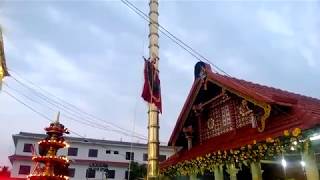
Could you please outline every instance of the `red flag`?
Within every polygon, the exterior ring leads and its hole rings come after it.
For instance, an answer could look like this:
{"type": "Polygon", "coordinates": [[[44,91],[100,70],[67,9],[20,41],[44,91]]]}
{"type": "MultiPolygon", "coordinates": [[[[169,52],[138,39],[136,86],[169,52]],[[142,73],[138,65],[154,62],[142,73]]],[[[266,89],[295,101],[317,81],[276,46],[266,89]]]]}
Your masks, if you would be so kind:
{"type": "Polygon", "coordinates": [[[159,75],[158,71],[155,67],[154,65],[154,61],[146,60],[145,58],[144,77],[144,83],[142,95],[141,95],[143,99],[147,102],[155,104],[155,105],[162,114],[162,109],[161,92],[159,75]]]}

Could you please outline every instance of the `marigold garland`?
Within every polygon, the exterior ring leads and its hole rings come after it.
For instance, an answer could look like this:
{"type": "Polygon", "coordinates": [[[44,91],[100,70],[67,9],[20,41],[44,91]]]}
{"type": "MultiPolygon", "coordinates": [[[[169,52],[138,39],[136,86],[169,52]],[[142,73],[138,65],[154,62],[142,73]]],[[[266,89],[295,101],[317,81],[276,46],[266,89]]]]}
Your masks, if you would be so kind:
{"type": "Polygon", "coordinates": [[[234,163],[237,167],[241,167],[243,165],[247,165],[251,162],[255,162],[259,161],[263,159],[274,159],[280,156],[284,153],[295,151],[301,151],[303,147],[303,139],[301,129],[295,127],[291,134],[289,130],[284,131],[284,136],[277,138],[273,138],[269,137],[264,141],[258,143],[255,139],[252,144],[248,144],[237,149],[234,149],[219,151],[200,156],[194,159],[181,162],[162,170],[161,173],[166,176],[181,176],[200,174],[204,174],[205,171],[214,172],[215,167],[228,164],[234,163]]]}

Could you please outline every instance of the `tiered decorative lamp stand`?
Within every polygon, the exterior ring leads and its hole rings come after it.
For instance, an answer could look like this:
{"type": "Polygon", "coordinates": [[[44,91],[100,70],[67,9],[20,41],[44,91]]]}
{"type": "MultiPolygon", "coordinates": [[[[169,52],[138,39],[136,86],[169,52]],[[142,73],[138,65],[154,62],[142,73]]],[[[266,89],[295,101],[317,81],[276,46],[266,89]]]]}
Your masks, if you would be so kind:
{"type": "Polygon", "coordinates": [[[63,137],[64,134],[69,134],[68,130],[59,122],[59,113],[56,120],[56,121],[50,124],[50,126],[45,129],[47,136],[46,138],[38,142],[39,148],[39,154],[33,156],[32,160],[36,163],[35,167],[32,173],[28,176],[28,180],[69,180],[68,173],[68,167],[70,163],[66,156],[58,156],[57,153],[59,149],[67,147],[68,145],[63,137]]]}

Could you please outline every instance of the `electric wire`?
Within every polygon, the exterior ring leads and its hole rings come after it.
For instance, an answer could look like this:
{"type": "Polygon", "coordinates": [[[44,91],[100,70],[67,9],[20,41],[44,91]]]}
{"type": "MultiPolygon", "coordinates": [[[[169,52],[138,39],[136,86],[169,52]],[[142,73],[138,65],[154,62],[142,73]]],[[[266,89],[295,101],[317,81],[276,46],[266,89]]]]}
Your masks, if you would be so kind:
{"type": "MultiPolygon", "coordinates": [[[[9,88],[10,88],[22,96],[30,101],[37,103],[43,106],[45,106],[50,110],[54,112],[64,110],[65,113],[61,113],[61,115],[71,120],[82,124],[90,127],[106,131],[112,131],[123,135],[127,137],[134,137],[141,140],[146,141],[147,139],[146,137],[137,133],[133,131],[126,130],[126,132],[124,132],[114,129],[109,129],[112,127],[99,124],[98,123],[94,121],[90,121],[83,117],[78,115],[73,112],[70,112],[70,108],[65,109],[66,106],[60,107],[59,108],[59,104],[60,106],[64,105],[60,103],[55,101],[38,91],[24,83],[19,80],[13,76],[10,77],[17,82],[20,85],[27,89],[39,98],[46,103],[52,105],[50,106],[46,105],[42,104],[34,99],[14,88],[9,86],[7,83],[3,83],[9,88]],[[57,110],[53,109],[51,106],[54,106],[57,110]],[[74,118],[75,115],[78,118],[74,118]],[[68,115],[64,114],[66,113],[70,115],[68,115]],[[53,101],[55,102],[50,102],[53,101]]],[[[160,141],[160,144],[167,144],[164,142],[160,141]]],[[[31,84],[32,82],[34,86],[36,86],[34,82],[29,81],[31,84]]],[[[9,71],[12,72],[12,70],[9,71]]]]}
{"type": "MultiPolygon", "coordinates": [[[[158,27],[160,28],[159,31],[175,43],[180,47],[186,51],[192,56],[198,60],[201,61],[205,61],[211,65],[219,71],[226,75],[227,77],[231,78],[230,80],[231,83],[242,87],[243,88],[247,89],[241,82],[235,81],[233,77],[221,68],[220,67],[213,63],[207,58],[193,48],[182,40],[176,36],[159,23],[157,23],[158,27]]],[[[122,0],[120,1],[124,4],[138,15],[148,22],[152,25],[156,26],[152,20],[146,13],[141,10],[136,6],[128,0],[122,0]]],[[[252,92],[255,93],[255,94],[263,97],[264,95],[258,92],[254,91],[252,92]]]]}
{"type": "MultiPolygon", "coordinates": [[[[91,127],[98,127],[99,129],[103,129],[109,131],[111,131],[119,133],[128,137],[131,135],[128,133],[113,129],[110,129],[110,126],[106,126],[101,124],[99,124],[96,122],[91,121],[86,119],[81,116],[77,116],[79,115],[73,113],[68,110],[64,109],[67,114],[69,114],[69,116],[67,115],[63,115],[70,119],[74,121],[79,122],[83,124],[88,125],[91,127]],[[77,118],[77,119],[73,117],[74,116],[78,117],[77,118]]],[[[60,107],[56,105],[45,99],[42,99],[46,102],[54,106],[56,106],[57,109],[60,109],[60,107]]],[[[139,137],[135,135],[133,136],[140,139],[145,139],[140,137],[139,137]]],[[[24,97],[31,99],[28,96],[24,95],[24,97]]],[[[51,110],[55,111],[54,109],[50,108],[51,110]]],[[[40,95],[39,97],[41,98],[40,95]]],[[[47,107],[49,108],[48,105],[47,107]]]]}
{"type": "MultiPolygon", "coordinates": [[[[31,106],[24,102],[16,96],[9,92],[5,90],[3,90],[3,92],[21,104],[29,109],[33,112],[40,116],[49,122],[53,122],[52,121],[49,117],[37,110],[31,106]]],[[[93,144],[98,145],[104,148],[108,146],[102,145],[100,145],[95,143],[90,140],[89,140],[84,136],[69,128],[68,127],[68,131],[79,137],[84,139],[85,142],[93,144]]],[[[130,172],[132,157],[134,156],[130,155],[130,160],[128,164],[129,166],[129,172],[130,172]]],[[[130,144],[130,152],[133,152],[133,141],[131,141],[130,144]]],[[[3,84],[9,89],[13,89],[6,84],[3,84]]],[[[144,163],[146,163],[143,161],[139,161],[135,160],[135,162],[144,163]]],[[[125,155],[123,154],[119,154],[121,155],[125,157],[125,155]]],[[[67,116],[68,120],[69,119],[71,118],[67,116]]],[[[33,98],[27,98],[30,100],[33,98]]],[[[23,97],[29,97],[27,96],[23,95],[25,96],[23,97]]],[[[51,109],[54,111],[56,110],[51,109]]],[[[136,112],[136,107],[135,110],[136,112]]],[[[36,102],[35,100],[34,102],[36,102]]],[[[61,115],[63,115],[62,113],[61,115]]]]}
{"type": "MultiPolygon", "coordinates": [[[[165,28],[162,25],[158,24],[161,29],[160,32],[162,33],[178,45],[185,50],[190,54],[197,59],[201,61],[204,60],[213,66],[220,71],[227,75],[231,77],[230,75],[214,64],[209,60],[195,50],[180,39],[178,38],[165,28]]],[[[147,15],[142,11],[139,9],[129,1],[127,0],[121,0],[121,2],[122,2],[135,12],[144,19],[148,21],[149,22],[151,22],[147,15]]],[[[97,118],[96,117],[89,114],[83,111],[82,111],[71,104],[65,101],[63,102],[74,108],[74,110],[80,110],[82,114],[83,113],[87,115],[89,115],[95,118],[97,118]]],[[[53,96],[61,101],[63,101],[63,100],[52,94],[49,95],[53,96]]],[[[113,126],[123,130],[126,130],[122,128],[113,124],[113,126]]],[[[62,104],[59,105],[65,108],[70,109],[62,104]]],[[[8,92],[6,92],[8,95],[17,100],[17,99],[8,94],[8,92]]],[[[13,77],[16,81],[17,79],[13,77]]],[[[21,83],[19,84],[23,85],[23,83],[21,83]]],[[[239,83],[237,82],[236,82],[237,84],[239,83]]],[[[36,85],[34,84],[33,84],[34,86],[36,85]]]]}
{"type": "MultiPolygon", "coordinates": [[[[210,64],[218,70],[223,73],[229,76],[231,76],[221,68],[213,63],[207,58],[205,57],[189,45],[176,36],[159,23],[157,23],[159,28],[160,28],[159,31],[179,46],[185,50],[191,55],[200,61],[204,61],[203,60],[210,64]]],[[[156,23],[152,21],[147,14],[134,5],[134,4],[127,0],[121,0],[122,4],[123,3],[129,8],[141,17],[151,24],[156,23]]]]}
{"type": "MultiPolygon", "coordinates": [[[[134,135],[130,135],[132,134],[122,132],[117,130],[111,129],[109,129],[111,128],[101,124],[99,124],[96,122],[90,121],[78,116],[78,118],[75,118],[73,114],[67,111],[64,111],[60,114],[65,117],[67,117],[66,118],[78,123],[94,128],[106,131],[110,131],[118,133],[127,137],[134,137],[138,139],[145,140],[147,139],[134,135]]],[[[9,89],[14,91],[21,96],[22,96],[32,102],[41,105],[39,106],[44,106],[53,112],[56,112],[62,110],[58,107],[56,107],[57,109],[52,108],[52,107],[39,102],[40,101],[36,101],[36,99],[29,96],[23,93],[16,89],[11,87],[6,83],[3,84],[9,89]]],[[[23,103],[26,104],[30,107],[32,106],[27,104],[27,103],[23,103]]],[[[19,102],[23,102],[21,99],[19,102]]],[[[16,96],[15,99],[17,98],[16,96]]],[[[34,107],[33,109],[35,109],[34,107]]]]}
{"type": "MultiPolygon", "coordinates": [[[[216,69],[224,74],[228,77],[229,77],[231,81],[230,82],[243,88],[248,89],[242,83],[237,81],[229,74],[221,68],[215,64],[211,62],[211,61],[196,50],[179,38],[172,33],[159,23],[154,22],[148,15],[128,0],[122,0],[120,1],[142,18],[148,22],[152,25],[157,26],[158,24],[159,30],[159,31],[187,52],[192,56],[198,60],[201,61],[205,61],[211,65],[216,69]]],[[[289,114],[285,112],[276,106],[274,107],[281,113],[286,115],[289,114]]],[[[252,92],[255,94],[264,97],[264,95],[258,92],[254,91],[252,92]]]]}
{"type": "Polygon", "coordinates": [[[51,119],[44,114],[38,111],[29,105],[25,103],[12,94],[6,91],[7,90],[2,90],[2,92],[8,95],[15,100],[29,109],[35,113],[42,117],[50,122],[51,122],[51,119]]]}
{"type": "MultiPolygon", "coordinates": [[[[53,103],[65,109],[68,109],[68,111],[72,111],[77,114],[78,113],[80,113],[84,115],[89,119],[93,120],[97,120],[107,124],[110,126],[108,127],[113,126],[115,128],[119,129],[123,132],[125,133],[129,132],[129,130],[121,127],[113,123],[102,119],[81,109],[62,99],[50,92],[45,90],[34,83],[21,77],[17,72],[10,70],[11,74],[13,72],[16,76],[32,85],[34,87],[40,90],[41,91],[38,91],[22,82],[17,79],[16,77],[12,76],[12,78],[20,84],[28,89],[33,91],[37,93],[36,95],[38,96],[40,95],[42,99],[44,98],[50,101],[53,101],[53,103]],[[53,97],[54,98],[51,98],[44,94],[47,94],[53,97]],[[55,98],[56,100],[52,99],[55,98]]],[[[135,136],[139,136],[143,138],[147,138],[143,135],[138,133],[135,133],[135,136]]]]}
{"type": "MultiPolygon", "coordinates": [[[[3,92],[12,98],[19,103],[26,107],[33,112],[45,119],[49,122],[52,122],[52,120],[47,116],[39,111],[36,110],[36,109],[24,102],[14,95],[5,90],[2,90],[2,92],[3,92]]],[[[69,131],[77,136],[78,136],[86,140],[86,142],[94,144],[94,143],[89,140],[87,140],[87,138],[81,135],[73,130],[72,131],[69,127],[68,130],[69,131]]],[[[132,145],[131,146],[131,152],[132,150],[132,145]]],[[[100,145],[102,146],[100,147],[106,147],[104,146],[100,145]]],[[[141,162],[143,161],[138,161],[141,162]]],[[[132,142],[130,143],[132,144],[132,142]]]]}
{"type": "MultiPolygon", "coordinates": [[[[44,114],[39,111],[38,111],[34,108],[27,104],[22,101],[14,95],[5,90],[2,90],[2,92],[3,92],[12,98],[19,103],[26,107],[33,112],[45,119],[49,121],[47,122],[52,122],[52,120],[44,114]]],[[[78,133],[68,128],[69,131],[74,134],[80,137],[84,137],[82,136],[78,133]]]]}
{"type": "MultiPolygon", "coordinates": [[[[52,106],[53,106],[60,110],[62,109],[63,110],[72,116],[74,116],[82,120],[83,121],[87,121],[90,123],[98,123],[93,120],[93,119],[88,117],[84,118],[84,117],[77,114],[78,113],[60,103],[46,96],[40,92],[32,88],[26,84],[20,81],[16,78],[12,76],[12,77],[16,82],[30,91],[36,96],[52,106]]],[[[120,130],[113,128],[109,126],[102,125],[105,128],[109,128],[108,130],[122,134],[128,137],[130,133],[127,133],[131,131],[127,130],[120,130]]],[[[138,138],[139,139],[146,140],[146,137],[137,133],[134,133],[134,137],[138,138]]],[[[74,118],[71,119],[75,120],[74,118]]],[[[100,127],[101,124],[99,124],[100,127]]],[[[105,122],[104,120],[103,122],[105,122]]]]}
{"type": "MultiPolygon", "coordinates": [[[[15,89],[14,89],[6,84],[4,84],[7,88],[13,90],[18,94],[19,94],[30,101],[31,101],[40,105],[44,105],[40,103],[34,99],[26,95],[19,92],[15,89]]],[[[76,119],[74,119],[74,118],[64,114],[60,114],[71,120],[73,120],[77,122],[81,122],[80,123],[88,126],[96,128],[92,124],[85,122],[80,121],[76,119]]],[[[19,102],[24,105],[30,109],[35,110],[35,108],[34,108],[30,105],[29,105],[25,102],[24,102],[20,99],[15,96],[11,93],[9,95],[19,102]]],[[[46,106],[48,109],[54,112],[56,112],[58,111],[48,106],[46,106]]],[[[51,123],[51,119],[46,116],[45,116],[47,120],[48,119],[51,123]]],[[[104,130],[106,129],[102,129],[100,126],[96,126],[100,129],[104,130]]],[[[36,112],[43,114],[41,115],[45,115],[44,114],[39,111],[36,112]]],[[[6,91],[7,94],[10,92],[6,91]]]]}
{"type": "MultiPolygon", "coordinates": [[[[161,29],[159,29],[160,32],[175,43],[180,47],[186,51],[195,58],[200,61],[202,61],[202,59],[198,57],[195,53],[192,52],[182,45],[176,40],[170,36],[164,31],[161,29]]],[[[136,10],[129,5],[123,0],[120,1],[123,2],[125,4],[131,9],[135,12],[141,17],[147,21],[147,22],[151,23],[151,21],[142,14],[138,13],[140,12],[136,10]]]]}

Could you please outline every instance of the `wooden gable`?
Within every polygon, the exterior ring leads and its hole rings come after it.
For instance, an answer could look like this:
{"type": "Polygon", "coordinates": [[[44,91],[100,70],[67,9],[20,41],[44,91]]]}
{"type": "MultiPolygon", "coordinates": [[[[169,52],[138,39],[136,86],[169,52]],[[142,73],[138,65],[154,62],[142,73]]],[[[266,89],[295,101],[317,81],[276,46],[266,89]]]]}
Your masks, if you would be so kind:
{"type": "Polygon", "coordinates": [[[313,98],[249,82],[211,72],[209,72],[206,80],[202,79],[196,79],[179,116],[169,141],[169,145],[184,147],[160,166],[164,167],[185,160],[194,158],[201,155],[221,150],[226,150],[240,147],[254,141],[262,141],[269,137],[278,137],[282,135],[284,130],[291,130],[297,127],[303,130],[312,128],[320,124],[320,100],[313,98]],[[191,126],[193,130],[192,149],[187,150],[187,140],[183,129],[191,126]],[[262,127],[261,119],[266,113],[265,106],[269,106],[270,110],[266,119],[264,131],[260,133],[256,127],[262,127]]]}

